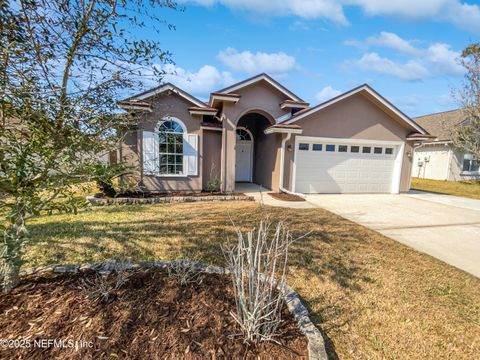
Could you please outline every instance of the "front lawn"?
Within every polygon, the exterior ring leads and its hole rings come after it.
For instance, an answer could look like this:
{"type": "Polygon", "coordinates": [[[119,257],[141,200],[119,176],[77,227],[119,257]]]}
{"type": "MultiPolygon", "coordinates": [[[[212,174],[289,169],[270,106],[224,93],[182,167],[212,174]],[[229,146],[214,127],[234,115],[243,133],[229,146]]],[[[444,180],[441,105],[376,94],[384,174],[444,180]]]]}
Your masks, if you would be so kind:
{"type": "Polygon", "coordinates": [[[418,178],[412,178],[411,189],[426,191],[444,194],[464,197],[476,199],[480,199],[480,181],[470,181],[458,182],[439,180],[422,179],[418,178]]]}
{"type": "MultiPolygon", "coordinates": [[[[383,236],[322,209],[295,209],[265,208],[275,219],[285,219],[296,236],[312,232],[296,243],[291,250],[289,283],[303,298],[311,311],[314,322],[324,333],[331,358],[380,359],[429,359],[438,358],[473,359],[480,353],[480,280],[426,255],[417,252],[383,236]]],[[[224,265],[224,258],[219,246],[235,241],[235,226],[246,228],[253,226],[261,216],[263,210],[252,202],[230,202],[226,203],[186,203],[182,204],[104,207],[82,212],[78,215],[58,215],[41,217],[32,222],[31,233],[35,241],[30,244],[26,256],[28,267],[46,264],[89,262],[115,257],[127,256],[134,260],[144,260],[198,257],[209,264],[224,265]]]]}

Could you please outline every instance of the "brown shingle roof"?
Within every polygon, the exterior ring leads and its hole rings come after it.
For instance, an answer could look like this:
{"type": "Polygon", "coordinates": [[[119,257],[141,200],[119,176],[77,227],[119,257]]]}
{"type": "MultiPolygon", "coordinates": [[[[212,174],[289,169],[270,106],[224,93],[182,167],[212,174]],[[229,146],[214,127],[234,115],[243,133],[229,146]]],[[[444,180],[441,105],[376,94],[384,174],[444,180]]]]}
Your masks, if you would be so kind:
{"type": "Polygon", "coordinates": [[[294,129],[301,129],[301,126],[300,126],[296,124],[285,124],[280,123],[273,125],[269,128],[277,128],[294,129]]]}
{"type": "Polygon", "coordinates": [[[150,107],[150,103],[145,101],[127,100],[123,100],[118,102],[119,105],[131,105],[143,107],[150,107]]]}
{"type": "Polygon", "coordinates": [[[450,135],[453,128],[465,120],[465,116],[462,109],[458,109],[454,110],[431,114],[414,118],[412,119],[431,134],[437,136],[438,141],[450,140],[450,135]]]}
{"type": "Polygon", "coordinates": [[[304,105],[308,106],[309,104],[309,103],[302,101],[286,100],[281,103],[282,104],[287,104],[298,105],[296,104],[300,105],[304,105]]]}
{"type": "Polygon", "coordinates": [[[214,108],[211,108],[207,107],[209,108],[194,107],[190,107],[187,109],[194,111],[200,111],[211,112],[216,113],[218,110],[214,108]]]}
{"type": "Polygon", "coordinates": [[[241,95],[237,94],[228,93],[212,92],[211,95],[214,96],[216,95],[219,96],[231,97],[234,98],[241,97],[241,95]]]}

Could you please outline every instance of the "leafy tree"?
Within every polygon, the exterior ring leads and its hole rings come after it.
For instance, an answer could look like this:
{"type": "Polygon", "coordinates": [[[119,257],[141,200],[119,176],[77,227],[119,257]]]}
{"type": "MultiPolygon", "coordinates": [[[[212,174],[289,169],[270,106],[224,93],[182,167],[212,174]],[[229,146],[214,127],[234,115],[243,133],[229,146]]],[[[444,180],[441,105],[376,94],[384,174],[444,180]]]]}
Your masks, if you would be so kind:
{"type": "Polygon", "coordinates": [[[128,125],[130,118],[114,116],[119,98],[128,91],[140,90],[144,74],[157,81],[162,77],[161,65],[171,61],[171,54],[162,50],[157,39],[148,34],[146,27],[157,35],[157,25],[167,24],[156,15],[167,9],[177,10],[177,5],[174,1],[152,0],[146,2],[139,0],[21,0],[17,1],[0,1],[0,227],[4,237],[0,242],[0,278],[5,292],[10,291],[18,281],[19,270],[22,263],[22,253],[27,242],[27,220],[43,211],[59,211],[76,212],[78,201],[72,190],[72,185],[98,178],[98,155],[107,151],[115,142],[115,129],[128,125]]]}
{"type": "Polygon", "coordinates": [[[462,87],[458,92],[458,96],[463,110],[466,121],[459,126],[453,129],[452,139],[455,146],[468,153],[473,154],[476,159],[480,159],[480,43],[473,43],[462,51],[460,62],[466,68],[465,80],[462,87]]]}
{"type": "Polygon", "coordinates": [[[110,197],[115,197],[120,194],[113,181],[123,175],[127,175],[132,174],[132,167],[124,163],[118,163],[116,164],[94,164],[88,169],[88,173],[92,173],[92,180],[94,180],[98,187],[101,191],[103,195],[110,197]]]}

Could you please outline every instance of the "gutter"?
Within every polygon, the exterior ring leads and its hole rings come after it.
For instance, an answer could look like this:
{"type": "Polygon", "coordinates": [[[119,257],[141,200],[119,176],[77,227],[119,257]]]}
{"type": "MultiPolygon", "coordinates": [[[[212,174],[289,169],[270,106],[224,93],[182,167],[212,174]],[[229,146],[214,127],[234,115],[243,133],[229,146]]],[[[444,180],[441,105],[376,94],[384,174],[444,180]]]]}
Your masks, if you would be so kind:
{"type": "Polygon", "coordinates": [[[280,157],[281,155],[280,162],[280,176],[279,187],[280,191],[284,192],[288,194],[299,196],[303,198],[306,198],[305,194],[293,192],[288,190],[283,187],[284,175],[284,169],[285,149],[285,145],[288,140],[290,140],[292,134],[290,131],[284,139],[283,140],[282,138],[281,152],[280,157]]]}

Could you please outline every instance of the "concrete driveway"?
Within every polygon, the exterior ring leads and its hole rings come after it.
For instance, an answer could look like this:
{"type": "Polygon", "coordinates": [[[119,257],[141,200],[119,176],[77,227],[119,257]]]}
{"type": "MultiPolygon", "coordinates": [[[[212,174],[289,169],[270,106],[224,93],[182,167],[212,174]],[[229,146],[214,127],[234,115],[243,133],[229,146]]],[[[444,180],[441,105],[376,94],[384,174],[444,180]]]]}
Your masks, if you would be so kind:
{"type": "Polygon", "coordinates": [[[480,200],[476,200],[444,195],[417,192],[399,195],[377,194],[307,195],[308,203],[324,208],[343,217],[377,231],[391,238],[422,252],[426,253],[480,278],[480,200]]]}

